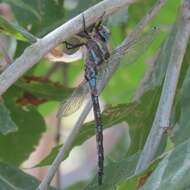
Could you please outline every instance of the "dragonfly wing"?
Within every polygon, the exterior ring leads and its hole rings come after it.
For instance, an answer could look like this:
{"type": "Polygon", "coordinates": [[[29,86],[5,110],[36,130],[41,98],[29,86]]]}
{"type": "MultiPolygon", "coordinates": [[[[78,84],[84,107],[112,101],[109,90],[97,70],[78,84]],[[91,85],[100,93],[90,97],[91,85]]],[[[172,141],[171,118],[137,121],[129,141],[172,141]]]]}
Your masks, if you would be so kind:
{"type": "Polygon", "coordinates": [[[160,30],[158,28],[154,27],[154,28],[137,36],[137,38],[129,39],[126,40],[121,46],[116,49],[115,50],[112,55],[112,59],[118,59],[116,58],[123,56],[124,54],[128,64],[129,64],[135,61],[149,46],[154,40],[160,30]]]}
{"type": "Polygon", "coordinates": [[[104,76],[105,72],[109,72],[109,71],[118,61],[118,59],[122,58],[125,54],[126,62],[129,64],[133,63],[149,46],[152,43],[159,31],[157,28],[154,28],[150,30],[150,31],[142,33],[143,34],[138,35],[138,37],[130,40],[126,41],[113,51],[112,52],[108,61],[103,64],[99,66],[98,71],[98,79],[100,79],[104,76]]]}
{"type": "Polygon", "coordinates": [[[62,102],[58,111],[57,116],[58,117],[62,117],[70,115],[78,110],[81,106],[87,96],[89,92],[89,86],[87,82],[86,81],[82,83],[73,91],[73,92],[69,98],[62,102]]]}

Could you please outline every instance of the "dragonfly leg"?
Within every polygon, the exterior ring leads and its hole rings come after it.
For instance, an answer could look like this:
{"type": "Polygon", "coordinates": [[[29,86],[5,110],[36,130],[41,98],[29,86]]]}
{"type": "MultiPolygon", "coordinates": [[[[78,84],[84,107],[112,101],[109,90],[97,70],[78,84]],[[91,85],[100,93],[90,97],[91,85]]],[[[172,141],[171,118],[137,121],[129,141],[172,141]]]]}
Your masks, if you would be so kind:
{"type": "Polygon", "coordinates": [[[100,26],[101,24],[102,26],[103,19],[105,15],[106,11],[104,11],[102,15],[96,23],[95,23],[94,27],[98,30],[98,29],[100,26]]]}
{"type": "Polygon", "coordinates": [[[86,34],[88,38],[90,37],[91,39],[91,37],[87,30],[86,25],[84,14],[82,15],[83,21],[83,30],[85,34],[86,34]]]}
{"type": "MultiPolygon", "coordinates": [[[[102,24],[103,20],[103,18],[106,12],[104,11],[102,15],[98,20],[97,22],[92,25],[91,32],[92,32],[94,28],[95,28],[97,32],[99,28],[102,24]]],[[[84,23],[84,21],[82,22],[84,23]]],[[[85,24],[83,24],[83,25],[84,25],[85,24]]]]}
{"type": "Polygon", "coordinates": [[[70,49],[74,49],[82,46],[86,44],[85,43],[73,44],[66,41],[64,42],[65,44],[67,49],[69,50],[70,49]]]}

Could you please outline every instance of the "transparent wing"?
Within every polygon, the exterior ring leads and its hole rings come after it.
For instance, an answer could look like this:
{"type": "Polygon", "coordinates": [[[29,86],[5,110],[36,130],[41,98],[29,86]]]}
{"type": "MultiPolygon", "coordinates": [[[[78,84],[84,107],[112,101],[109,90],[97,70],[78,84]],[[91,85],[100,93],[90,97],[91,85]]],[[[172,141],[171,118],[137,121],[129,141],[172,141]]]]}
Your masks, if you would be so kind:
{"type": "Polygon", "coordinates": [[[100,79],[104,76],[105,72],[108,72],[118,61],[118,59],[122,58],[124,54],[127,61],[125,61],[129,64],[133,63],[149,46],[152,43],[159,31],[158,28],[154,28],[149,31],[141,34],[137,37],[137,38],[126,41],[117,48],[112,52],[108,61],[103,64],[99,66],[98,71],[98,79],[100,79]]]}
{"type": "Polygon", "coordinates": [[[89,86],[87,82],[85,81],[84,81],[75,89],[69,98],[62,102],[58,111],[57,116],[58,117],[62,117],[67,116],[77,111],[81,106],[83,102],[87,96],[89,92],[89,86]]]}

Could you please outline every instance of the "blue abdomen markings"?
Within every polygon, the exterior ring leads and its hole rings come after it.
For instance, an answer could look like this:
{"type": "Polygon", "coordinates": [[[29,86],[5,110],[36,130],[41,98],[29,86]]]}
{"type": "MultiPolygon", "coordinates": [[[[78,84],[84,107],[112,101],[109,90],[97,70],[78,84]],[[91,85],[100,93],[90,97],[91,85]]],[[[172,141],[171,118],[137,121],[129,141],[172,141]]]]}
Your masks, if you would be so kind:
{"type": "Polygon", "coordinates": [[[91,50],[90,52],[92,56],[92,60],[94,60],[94,62],[97,66],[99,64],[101,60],[99,59],[101,58],[97,57],[94,51],[95,50],[91,50]]]}

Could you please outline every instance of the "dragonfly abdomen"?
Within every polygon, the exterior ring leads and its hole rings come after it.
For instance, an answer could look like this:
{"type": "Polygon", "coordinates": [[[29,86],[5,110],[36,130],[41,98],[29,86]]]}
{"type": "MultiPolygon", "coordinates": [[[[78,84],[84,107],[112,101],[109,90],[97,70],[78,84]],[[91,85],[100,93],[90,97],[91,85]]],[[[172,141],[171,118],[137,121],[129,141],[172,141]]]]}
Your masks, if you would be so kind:
{"type": "Polygon", "coordinates": [[[97,73],[95,65],[94,67],[89,63],[90,61],[88,60],[85,71],[85,77],[89,84],[89,86],[91,90],[91,96],[93,108],[94,116],[96,123],[96,139],[97,143],[98,161],[98,184],[101,185],[102,183],[103,173],[104,161],[104,157],[103,138],[103,130],[101,118],[101,113],[100,108],[99,101],[96,84],[96,77],[97,73]]]}
{"type": "Polygon", "coordinates": [[[97,144],[98,160],[98,184],[101,185],[102,183],[103,174],[104,162],[104,156],[103,139],[103,130],[101,118],[101,114],[99,102],[98,96],[92,92],[91,96],[92,100],[94,115],[96,122],[96,138],[97,144]]]}

